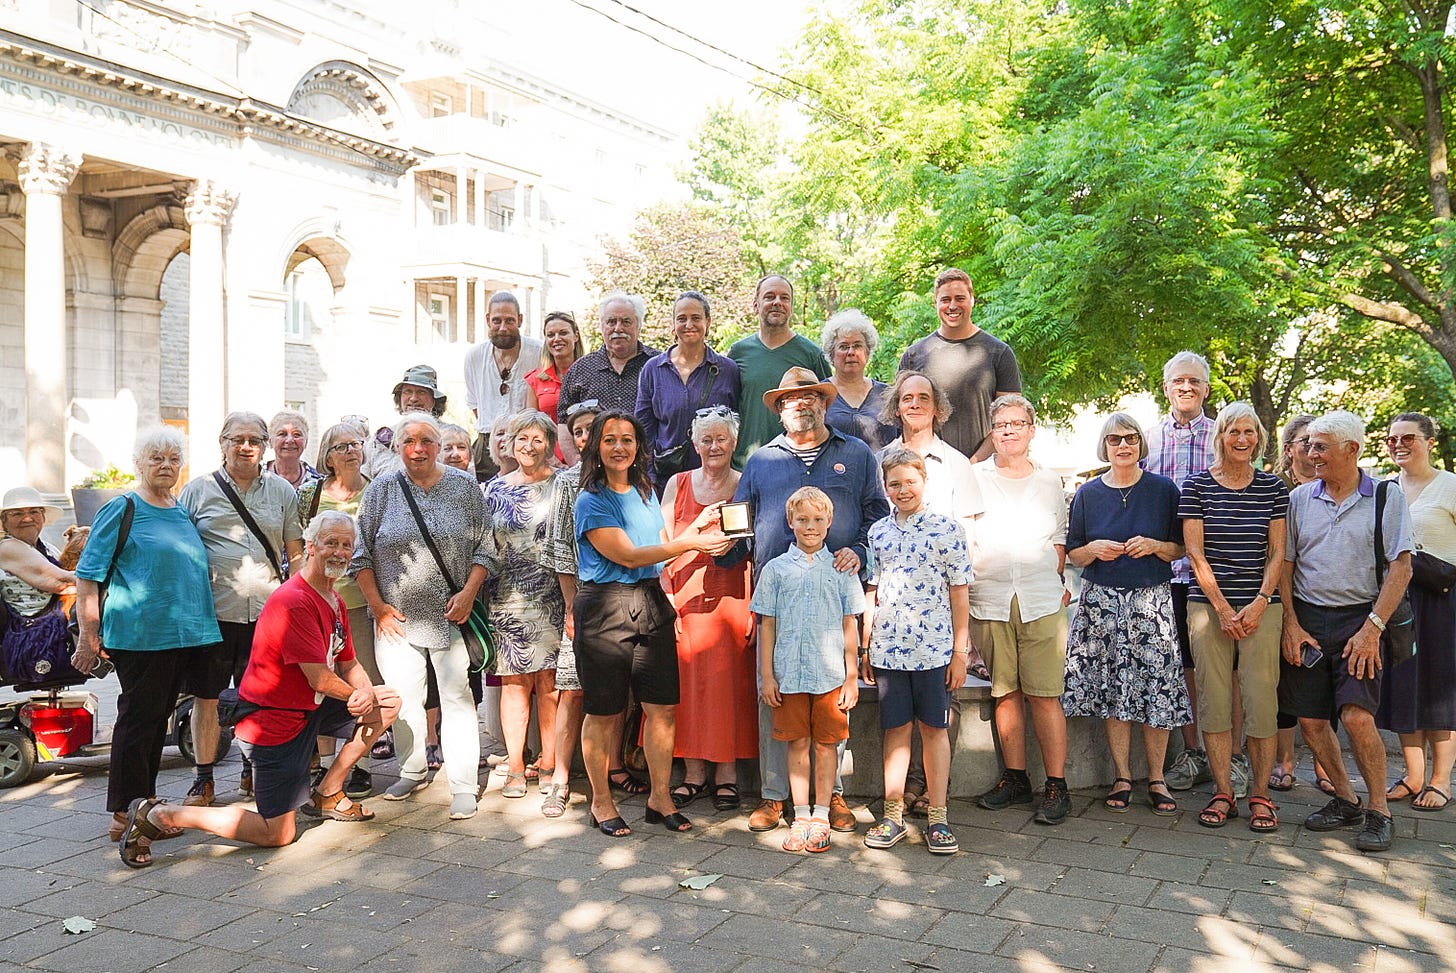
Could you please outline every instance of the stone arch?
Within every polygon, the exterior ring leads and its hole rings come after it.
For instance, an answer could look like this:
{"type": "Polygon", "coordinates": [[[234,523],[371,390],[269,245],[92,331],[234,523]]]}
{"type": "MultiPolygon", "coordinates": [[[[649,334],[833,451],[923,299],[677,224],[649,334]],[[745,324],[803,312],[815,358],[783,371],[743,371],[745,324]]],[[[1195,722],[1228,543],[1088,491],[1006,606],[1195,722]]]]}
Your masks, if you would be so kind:
{"type": "MultiPolygon", "coordinates": [[[[162,292],[164,275],[176,257],[190,249],[190,228],[181,205],[173,200],[152,206],[133,217],[117,235],[112,251],[112,273],[117,296],[115,372],[116,389],[130,389],[136,398],[139,422],[144,425],[161,420],[164,349],[162,343],[164,302],[162,292]]],[[[186,362],[186,345],[179,349],[174,348],[172,358],[186,362]]],[[[185,330],[180,340],[185,342],[185,330]]]]}
{"type": "Polygon", "coordinates": [[[306,72],[295,86],[287,102],[287,111],[321,123],[372,137],[386,137],[396,132],[403,118],[398,101],[385,84],[365,68],[345,60],[331,60],[320,64],[306,72]]]}
{"type": "Polygon", "coordinates": [[[155,205],[135,216],[118,234],[113,247],[113,279],[120,297],[158,298],[162,275],[173,257],[190,247],[190,228],[181,204],[173,202],[155,205]]]}

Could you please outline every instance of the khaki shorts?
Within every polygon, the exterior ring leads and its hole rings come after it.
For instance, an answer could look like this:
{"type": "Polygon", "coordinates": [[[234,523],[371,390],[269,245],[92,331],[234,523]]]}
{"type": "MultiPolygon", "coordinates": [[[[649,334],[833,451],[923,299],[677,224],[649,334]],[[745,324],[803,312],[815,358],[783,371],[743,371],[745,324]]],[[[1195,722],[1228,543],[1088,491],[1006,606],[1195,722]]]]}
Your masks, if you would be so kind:
{"type": "Polygon", "coordinates": [[[1268,606],[1254,635],[1236,643],[1220,628],[1216,611],[1209,603],[1189,600],[1188,611],[1191,650],[1195,661],[1198,721],[1201,730],[1210,733],[1225,733],[1232,729],[1232,681],[1236,663],[1244,715],[1245,736],[1262,739],[1275,736],[1277,731],[1278,689],[1280,670],[1280,640],[1282,621],[1282,605],[1275,603],[1268,606]]]}
{"type": "Polygon", "coordinates": [[[1028,622],[1020,621],[1019,601],[1013,595],[1009,621],[985,621],[971,618],[971,636],[991,674],[991,694],[995,699],[1019,691],[1030,697],[1060,697],[1064,690],[1068,624],[1065,609],[1059,608],[1050,614],[1028,622]]]}

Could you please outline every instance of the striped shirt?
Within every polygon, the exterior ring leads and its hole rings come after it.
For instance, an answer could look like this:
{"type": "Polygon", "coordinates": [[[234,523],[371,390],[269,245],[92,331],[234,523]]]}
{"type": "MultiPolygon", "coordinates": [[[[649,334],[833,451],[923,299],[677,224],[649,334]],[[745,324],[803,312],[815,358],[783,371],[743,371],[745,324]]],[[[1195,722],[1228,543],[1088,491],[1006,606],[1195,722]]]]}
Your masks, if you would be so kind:
{"type": "MultiPolygon", "coordinates": [[[[1147,436],[1148,454],[1141,464],[1142,468],[1170,479],[1181,489],[1190,476],[1207,470],[1214,462],[1213,443],[1214,420],[1202,413],[1186,424],[1180,424],[1170,412],[1147,436]]],[[[1172,563],[1173,583],[1192,584],[1191,564],[1186,557],[1172,563]]]]}
{"type": "MultiPolygon", "coordinates": [[[[1199,520],[1203,522],[1205,556],[1216,578],[1219,591],[1236,611],[1253,601],[1261,589],[1268,557],[1269,528],[1272,521],[1285,519],[1288,511],[1288,489],[1279,477],[1265,471],[1255,471],[1253,481],[1244,489],[1231,489],[1220,484],[1209,471],[1202,471],[1189,477],[1183,487],[1178,513],[1182,520],[1199,520]]],[[[1202,592],[1195,578],[1189,592],[1189,601],[1208,602],[1209,598],[1202,592]]],[[[1271,601],[1279,601],[1276,590],[1271,601]]]]}

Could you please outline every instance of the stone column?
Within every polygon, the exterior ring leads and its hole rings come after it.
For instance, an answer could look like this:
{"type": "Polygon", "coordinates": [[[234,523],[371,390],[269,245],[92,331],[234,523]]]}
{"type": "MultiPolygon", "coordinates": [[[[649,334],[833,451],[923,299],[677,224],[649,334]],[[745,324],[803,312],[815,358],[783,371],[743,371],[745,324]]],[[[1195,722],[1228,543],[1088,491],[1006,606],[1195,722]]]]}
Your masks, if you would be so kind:
{"type": "Polygon", "coordinates": [[[476,226],[480,228],[488,228],[488,215],[486,205],[487,199],[485,174],[483,170],[478,170],[474,196],[475,200],[476,226]]]}
{"type": "Polygon", "coordinates": [[[513,213],[511,231],[516,234],[523,234],[525,227],[526,216],[525,211],[524,184],[518,179],[513,186],[513,213]]]}
{"type": "Polygon", "coordinates": [[[464,166],[456,168],[455,173],[456,182],[455,207],[455,223],[459,228],[467,224],[467,213],[468,171],[464,166]]]}
{"type": "Polygon", "coordinates": [[[212,453],[205,445],[216,441],[225,413],[225,331],[223,269],[223,229],[236,199],[235,194],[207,179],[194,184],[185,201],[185,212],[191,228],[189,294],[189,375],[188,420],[190,455],[198,458],[212,453]]]}
{"type": "Polygon", "coordinates": [[[26,467],[29,484],[45,494],[65,496],[65,435],[68,406],[67,383],[68,363],[62,200],[79,167],[81,156],[44,143],[33,143],[20,150],[17,166],[19,181],[26,200],[24,275],[24,358],[26,374],[26,467]]]}
{"type": "Polygon", "coordinates": [[[482,342],[488,340],[487,306],[486,302],[489,296],[485,278],[482,276],[475,278],[473,289],[476,311],[475,315],[474,342],[482,342]]]}

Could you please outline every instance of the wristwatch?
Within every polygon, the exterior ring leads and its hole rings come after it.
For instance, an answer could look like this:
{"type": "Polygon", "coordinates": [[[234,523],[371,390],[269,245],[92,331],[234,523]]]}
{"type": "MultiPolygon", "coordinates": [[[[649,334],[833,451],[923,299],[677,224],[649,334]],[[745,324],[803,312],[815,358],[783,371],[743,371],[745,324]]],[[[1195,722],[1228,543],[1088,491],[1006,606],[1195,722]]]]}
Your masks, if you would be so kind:
{"type": "Polygon", "coordinates": [[[1372,610],[1367,616],[1368,620],[1383,634],[1386,630],[1386,623],[1372,610]]]}

